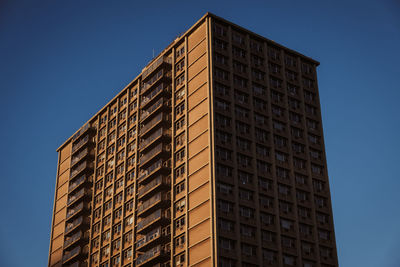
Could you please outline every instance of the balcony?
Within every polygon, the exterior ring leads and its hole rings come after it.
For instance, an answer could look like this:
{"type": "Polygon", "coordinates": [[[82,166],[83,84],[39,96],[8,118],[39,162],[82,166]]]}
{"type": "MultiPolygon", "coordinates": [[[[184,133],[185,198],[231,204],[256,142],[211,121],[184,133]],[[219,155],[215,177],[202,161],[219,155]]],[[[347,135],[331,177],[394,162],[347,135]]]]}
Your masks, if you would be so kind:
{"type": "Polygon", "coordinates": [[[67,234],[78,226],[82,224],[83,220],[83,216],[81,216],[79,217],[71,222],[72,223],[67,223],[65,230],[65,234],[67,234]]]}
{"type": "Polygon", "coordinates": [[[148,66],[143,69],[142,72],[142,79],[144,79],[155,70],[164,63],[171,64],[171,58],[163,56],[153,62],[148,66]]]}
{"type": "Polygon", "coordinates": [[[64,241],[64,249],[68,247],[72,244],[76,242],[81,239],[83,235],[82,232],[83,231],[80,231],[76,233],[69,238],[64,241]]]}
{"type": "Polygon", "coordinates": [[[158,257],[163,256],[169,256],[169,252],[160,245],[157,246],[147,251],[143,254],[138,256],[136,260],[136,266],[140,266],[146,263],[149,263],[154,260],[158,257]]]}
{"type": "Polygon", "coordinates": [[[142,108],[152,101],[154,99],[163,92],[165,92],[170,93],[171,89],[170,86],[166,86],[164,83],[160,83],[156,88],[146,95],[141,98],[141,100],[140,107],[142,108]]]}
{"type": "Polygon", "coordinates": [[[77,139],[89,129],[90,129],[90,125],[91,124],[87,123],[79,129],[78,132],[75,133],[72,138],[73,141],[77,140],[77,139]]]}
{"type": "Polygon", "coordinates": [[[78,150],[85,144],[89,141],[89,136],[88,134],[83,138],[78,142],[79,143],[73,144],[72,148],[72,152],[71,152],[72,154],[76,152],[78,150]]]}
{"type": "Polygon", "coordinates": [[[163,167],[168,168],[170,167],[170,161],[163,161],[161,158],[154,163],[148,167],[140,170],[137,181],[140,183],[146,180],[154,174],[160,169],[163,167]]]}
{"type": "Polygon", "coordinates": [[[165,106],[169,107],[170,105],[170,100],[169,100],[165,98],[161,98],[158,100],[152,105],[148,108],[144,110],[143,109],[140,116],[140,120],[143,121],[146,119],[158,109],[163,106],[165,106]]]}
{"type": "Polygon", "coordinates": [[[163,220],[161,219],[166,219],[166,220],[170,218],[170,214],[169,210],[161,211],[163,210],[159,209],[137,223],[137,232],[145,232],[150,229],[150,226],[158,226],[158,223],[163,220]]]}
{"type": "Polygon", "coordinates": [[[151,120],[147,123],[145,124],[141,124],[140,133],[142,136],[155,126],[159,124],[161,122],[166,122],[168,123],[170,119],[170,117],[169,115],[164,113],[161,113],[157,115],[151,120]]]}
{"type": "Polygon", "coordinates": [[[149,136],[148,137],[144,139],[144,138],[140,140],[139,149],[140,150],[142,150],[146,148],[150,144],[156,140],[164,136],[165,137],[170,137],[171,135],[171,131],[168,129],[159,128],[149,136]]]}
{"type": "Polygon", "coordinates": [[[147,200],[143,202],[137,204],[137,212],[138,216],[142,216],[148,213],[151,209],[156,207],[157,206],[159,207],[158,203],[159,204],[163,203],[168,202],[168,206],[170,206],[170,194],[168,194],[160,192],[158,193],[147,200]]]}
{"type": "Polygon", "coordinates": [[[138,240],[136,245],[136,249],[142,249],[144,248],[153,241],[157,239],[162,236],[161,235],[162,231],[161,232],[161,227],[159,227],[151,231],[146,235],[142,238],[138,240]]]}
{"type": "Polygon", "coordinates": [[[80,152],[76,155],[73,156],[71,160],[71,167],[82,159],[87,155],[88,155],[89,151],[89,150],[90,149],[86,148],[80,152]]]}
{"type": "Polygon", "coordinates": [[[87,161],[85,161],[83,162],[76,167],[72,169],[70,175],[70,179],[72,179],[79,174],[88,167],[87,161]]]}
{"type": "Polygon", "coordinates": [[[145,153],[141,154],[141,155],[138,162],[139,164],[143,165],[153,158],[155,158],[155,156],[160,154],[164,152],[170,152],[170,144],[166,145],[162,143],[160,143],[160,144],[156,146],[149,151],[145,153]]]}
{"type": "Polygon", "coordinates": [[[75,248],[68,252],[65,252],[64,256],[63,254],[63,263],[67,263],[70,260],[74,258],[80,254],[81,252],[81,247],[79,246],[75,248]]]}
{"type": "Polygon", "coordinates": [[[79,213],[79,212],[83,210],[84,206],[84,203],[82,202],[73,208],[69,208],[67,212],[66,218],[67,220],[73,217],[79,213]]]}
{"type": "Polygon", "coordinates": [[[69,186],[69,190],[68,190],[70,194],[74,189],[75,189],[85,182],[85,181],[89,181],[89,183],[92,179],[92,176],[91,176],[88,178],[87,179],[85,174],[84,174],[78,178],[73,181],[75,182],[70,183],[69,186]]]}
{"type": "Polygon", "coordinates": [[[164,177],[161,175],[158,176],[153,180],[149,183],[144,186],[140,187],[138,190],[138,197],[139,199],[145,196],[149,193],[155,191],[155,189],[159,188],[163,185],[168,186],[170,185],[170,177],[164,177]]]}
{"type": "Polygon", "coordinates": [[[68,198],[67,204],[68,206],[84,196],[87,190],[84,188],[83,188],[74,194],[69,195],[68,198]]]}

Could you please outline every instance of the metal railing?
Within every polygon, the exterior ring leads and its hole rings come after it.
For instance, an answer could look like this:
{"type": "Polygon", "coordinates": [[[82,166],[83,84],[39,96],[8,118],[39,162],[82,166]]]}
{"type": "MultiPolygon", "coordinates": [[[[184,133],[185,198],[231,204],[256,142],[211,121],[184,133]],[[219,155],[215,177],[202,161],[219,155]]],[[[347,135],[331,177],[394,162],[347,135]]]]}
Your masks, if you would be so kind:
{"type": "Polygon", "coordinates": [[[163,250],[162,249],[161,245],[159,245],[147,251],[143,254],[139,256],[138,257],[136,260],[136,265],[142,264],[143,263],[156,256],[162,253],[163,250]]]}
{"type": "Polygon", "coordinates": [[[164,180],[162,175],[159,175],[159,176],[151,181],[151,182],[144,186],[138,189],[138,197],[140,197],[149,191],[153,188],[157,186],[162,184],[163,183],[168,183],[168,179],[164,178],[164,180]]]}
{"type": "Polygon", "coordinates": [[[89,129],[90,125],[91,124],[87,123],[79,129],[77,133],[73,135],[72,140],[74,141],[82,134],[88,129],[89,129]]]}
{"type": "Polygon", "coordinates": [[[76,193],[72,195],[69,195],[67,205],[71,204],[71,203],[77,199],[78,199],[84,195],[86,190],[84,189],[86,188],[83,188],[76,193]]]}
{"type": "Polygon", "coordinates": [[[141,124],[140,133],[141,134],[145,133],[155,125],[161,121],[163,120],[167,120],[168,118],[168,116],[163,113],[160,113],[157,115],[147,123],[145,124],[141,124]]]}
{"type": "Polygon", "coordinates": [[[139,248],[143,246],[147,243],[161,236],[161,227],[159,227],[151,231],[146,235],[142,238],[138,240],[137,244],[137,248],[139,248]]]}
{"type": "Polygon", "coordinates": [[[81,251],[81,247],[79,246],[70,251],[65,254],[64,254],[63,258],[63,262],[65,262],[69,260],[80,253],[81,251]]]}
{"type": "Polygon", "coordinates": [[[76,233],[69,238],[64,241],[64,248],[68,246],[74,242],[78,240],[82,237],[82,231],[80,231],[76,233]]]}
{"type": "Polygon", "coordinates": [[[66,219],[68,219],[74,215],[79,211],[83,209],[84,203],[82,202],[74,208],[71,209],[71,207],[68,211],[66,217],[66,219]]]}
{"type": "Polygon", "coordinates": [[[74,177],[83,170],[87,167],[87,162],[85,161],[83,162],[74,169],[71,171],[70,178],[71,180],[74,177]]]}
{"type": "Polygon", "coordinates": [[[142,110],[141,117],[140,119],[143,120],[149,116],[150,114],[161,106],[162,106],[164,102],[167,102],[162,98],[160,98],[160,99],[147,109],[146,110],[142,110]]]}
{"type": "Polygon", "coordinates": [[[67,233],[72,229],[83,222],[83,216],[81,216],[79,217],[71,222],[72,223],[68,223],[65,229],[65,233],[67,233]]]}
{"type": "Polygon", "coordinates": [[[161,210],[162,209],[159,209],[148,216],[139,222],[138,221],[137,228],[138,231],[144,228],[150,223],[158,219],[160,219],[163,214],[161,210]]]}
{"type": "Polygon", "coordinates": [[[75,164],[77,162],[85,156],[87,155],[89,151],[88,148],[86,148],[83,150],[78,154],[72,157],[71,161],[71,165],[75,164]]]}
{"type": "Polygon", "coordinates": [[[156,203],[161,201],[162,199],[166,199],[166,198],[162,196],[161,192],[160,192],[153,196],[149,199],[141,203],[139,203],[137,208],[138,212],[139,213],[145,210],[156,203]]]}
{"type": "Polygon", "coordinates": [[[152,100],[158,93],[164,90],[165,91],[170,91],[170,87],[165,85],[164,83],[161,83],[153,90],[148,94],[147,95],[142,97],[140,106],[142,107],[152,100]]]}
{"type": "Polygon", "coordinates": [[[163,56],[161,57],[155,61],[151,63],[148,67],[145,67],[142,71],[142,79],[144,79],[157,68],[163,63],[165,62],[169,64],[171,64],[171,58],[163,56]]]}
{"type": "Polygon", "coordinates": [[[148,152],[141,155],[141,156],[139,159],[139,164],[143,164],[144,163],[153,157],[157,154],[162,152],[163,151],[169,151],[170,147],[169,145],[166,145],[162,143],[161,143],[155,147],[148,152]]]}
{"type": "Polygon", "coordinates": [[[85,173],[84,175],[83,175],[75,180],[74,182],[69,185],[69,192],[73,191],[73,190],[85,181],[86,177],[85,173]]]}
{"type": "Polygon", "coordinates": [[[141,149],[145,147],[149,144],[153,142],[156,139],[162,136],[163,135],[170,135],[170,131],[167,129],[160,128],[157,130],[145,139],[141,139],[141,141],[139,145],[139,149],[141,149]]]}
{"type": "Polygon", "coordinates": [[[87,142],[88,142],[89,138],[89,135],[86,135],[85,137],[80,140],[82,141],[77,142],[79,143],[73,145],[72,148],[72,152],[70,153],[73,153],[79,149],[84,144],[87,142]]]}

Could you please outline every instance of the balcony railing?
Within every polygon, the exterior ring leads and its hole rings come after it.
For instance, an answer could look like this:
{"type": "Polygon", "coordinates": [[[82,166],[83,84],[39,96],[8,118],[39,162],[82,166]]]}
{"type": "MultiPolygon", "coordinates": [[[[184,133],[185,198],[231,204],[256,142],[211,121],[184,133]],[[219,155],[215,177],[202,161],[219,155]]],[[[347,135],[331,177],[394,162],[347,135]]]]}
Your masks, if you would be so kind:
{"type": "Polygon", "coordinates": [[[159,227],[151,231],[146,235],[142,238],[138,240],[137,244],[137,248],[139,248],[145,245],[149,242],[161,236],[161,227],[159,227]]]}
{"type": "Polygon", "coordinates": [[[141,169],[139,173],[138,180],[138,182],[140,182],[145,178],[150,175],[157,169],[163,166],[168,167],[170,167],[170,161],[163,161],[160,159],[145,169],[141,169]]]}
{"type": "Polygon", "coordinates": [[[69,185],[69,192],[73,192],[72,191],[86,180],[86,176],[85,174],[79,177],[80,178],[75,179],[75,181],[69,185]]]}
{"type": "Polygon", "coordinates": [[[147,95],[142,97],[140,106],[142,107],[152,100],[152,99],[162,91],[166,91],[168,92],[170,91],[170,87],[165,85],[164,83],[161,83],[153,90],[148,94],[147,95]]]}
{"type": "Polygon", "coordinates": [[[89,140],[89,135],[86,135],[85,137],[81,139],[78,143],[73,145],[72,148],[72,153],[73,153],[79,149],[79,148],[83,146],[83,144],[87,143],[89,140]]]}
{"type": "Polygon", "coordinates": [[[74,141],[87,130],[90,128],[90,125],[91,124],[87,123],[79,129],[77,133],[73,135],[72,140],[74,141]]]}
{"type": "Polygon", "coordinates": [[[71,171],[70,175],[70,179],[72,179],[73,178],[87,167],[87,162],[85,161],[83,162],[71,171]]]}
{"type": "Polygon", "coordinates": [[[82,236],[82,231],[80,231],[76,233],[69,238],[64,241],[64,248],[68,247],[70,245],[81,238],[82,236]]]}
{"type": "Polygon", "coordinates": [[[144,163],[156,155],[164,151],[169,151],[170,149],[170,145],[165,145],[162,143],[161,143],[155,147],[148,152],[141,155],[140,159],[139,160],[139,164],[143,164],[144,163]]]}
{"type": "Polygon", "coordinates": [[[162,200],[166,200],[169,199],[169,195],[162,194],[161,192],[160,192],[153,196],[149,199],[143,202],[138,204],[137,211],[138,209],[138,214],[146,210],[150,207],[162,201],[162,200]]]}
{"type": "Polygon", "coordinates": [[[171,58],[163,56],[158,59],[150,64],[150,65],[142,70],[142,79],[144,79],[151,73],[156,69],[163,63],[165,62],[166,63],[171,64],[171,58]]]}
{"type": "Polygon", "coordinates": [[[147,109],[142,111],[141,116],[141,120],[143,121],[145,119],[152,113],[157,109],[163,105],[167,105],[168,106],[170,102],[167,100],[163,98],[161,98],[157,101],[147,109]]]}
{"type": "Polygon", "coordinates": [[[66,262],[72,258],[80,254],[81,250],[81,247],[79,246],[70,251],[64,254],[63,259],[64,264],[66,262]]]}
{"type": "Polygon", "coordinates": [[[169,116],[163,113],[160,113],[157,115],[147,123],[145,124],[141,124],[140,134],[144,134],[145,133],[150,129],[160,122],[163,121],[167,121],[169,118],[169,116]]]}
{"type": "Polygon", "coordinates": [[[76,193],[72,195],[69,195],[67,203],[67,205],[71,204],[71,203],[85,195],[85,190],[86,192],[85,188],[83,188],[76,193]]]}
{"type": "Polygon", "coordinates": [[[139,188],[138,191],[138,196],[139,198],[145,194],[150,191],[154,188],[162,184],[167,184],[170,182],[170,178],[168,177],[164,177],[161,175],[158,176],[153,180],[149,183],[144,186],[139,188]]]}
{"type": "Polygon", "coordinates": [[[146,217],[137,223],[137,231],[140,231],[146,228],[152,223],[160,219],[168,219],[170,218],[170,214],[169,210],[166,210],[162,211],[161,209],[159,209],[157,210],[146,217]]]}
{"type": "Polygon", "coordinates": [[[81,210],[83,209],[84,205],[84,204],[82,201],[80,204],[73,208],[69,208],[66,216],[66,219],[68,219],[75,215],[76,214],[81,210]]]}
{"type": "Polygon", "coordinates": [[[88,150],[89,152],[88,148],[86,148],[83,150],[78,154],[72,157],[71,162],[71,166],[73,165],[88,154],[88,150]]]}
{"type": "Polygon", "coordinates": [[[162,249],[161,245],[159,245],[153,248],[141,255],[136,259],[136,266],[140,266],[139,265],[144,263],[148,261],[154,257],[160,255],[163,251],[163,247],[162,249]]]}
{"type": "Polygon", "coordinates": [[[140,146],[139,144],[139,149],[141,149],[145,147],[149,144],[163,135],[165,135],[169,136],[170,134],[170,130],[161,128],[160,128],[157,130],[145,139],[141,139],[140,146]]]}
{"type": "Polygon", "coordinates": [[[79,217],[71,222],[72,223],[67,223],[65,230],[65,234],[66,234],[71,230],[82,223],[83,221],[83,216],[81,216],[79,217]]]}

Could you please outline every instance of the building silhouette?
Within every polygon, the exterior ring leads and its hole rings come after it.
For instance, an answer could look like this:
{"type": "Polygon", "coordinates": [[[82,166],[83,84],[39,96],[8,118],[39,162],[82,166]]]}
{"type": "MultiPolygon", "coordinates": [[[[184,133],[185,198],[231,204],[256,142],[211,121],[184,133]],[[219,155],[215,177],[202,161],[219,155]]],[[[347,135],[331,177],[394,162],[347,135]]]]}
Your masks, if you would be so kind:
{"type": "Polygon", "coordinates": [[[166,48],[144,68],[141,73],[58,149],[58,164],[48,266],[123,266],[247,266],[318,266],[331,267],[338,265],[316,72],[318,62],[212,14],[208,13],[166,48]]]}

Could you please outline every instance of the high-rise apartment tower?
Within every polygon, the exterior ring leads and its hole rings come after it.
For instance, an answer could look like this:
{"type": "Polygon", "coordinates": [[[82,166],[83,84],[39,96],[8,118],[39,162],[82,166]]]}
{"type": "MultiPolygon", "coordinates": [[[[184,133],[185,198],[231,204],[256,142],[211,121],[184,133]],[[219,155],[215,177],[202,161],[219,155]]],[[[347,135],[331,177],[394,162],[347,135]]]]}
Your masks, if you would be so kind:
{"type": "Polygon", "coordinates": [[[153,266],[163,267],[194,266],[270,266],[333,267],[338,265],[317,85],[316,69],[318,62],[214,15],[208,13],[148,64],[136,78],[62,145],[58,149],[58,164],[48,266],[138,267],[153,266]]]}

